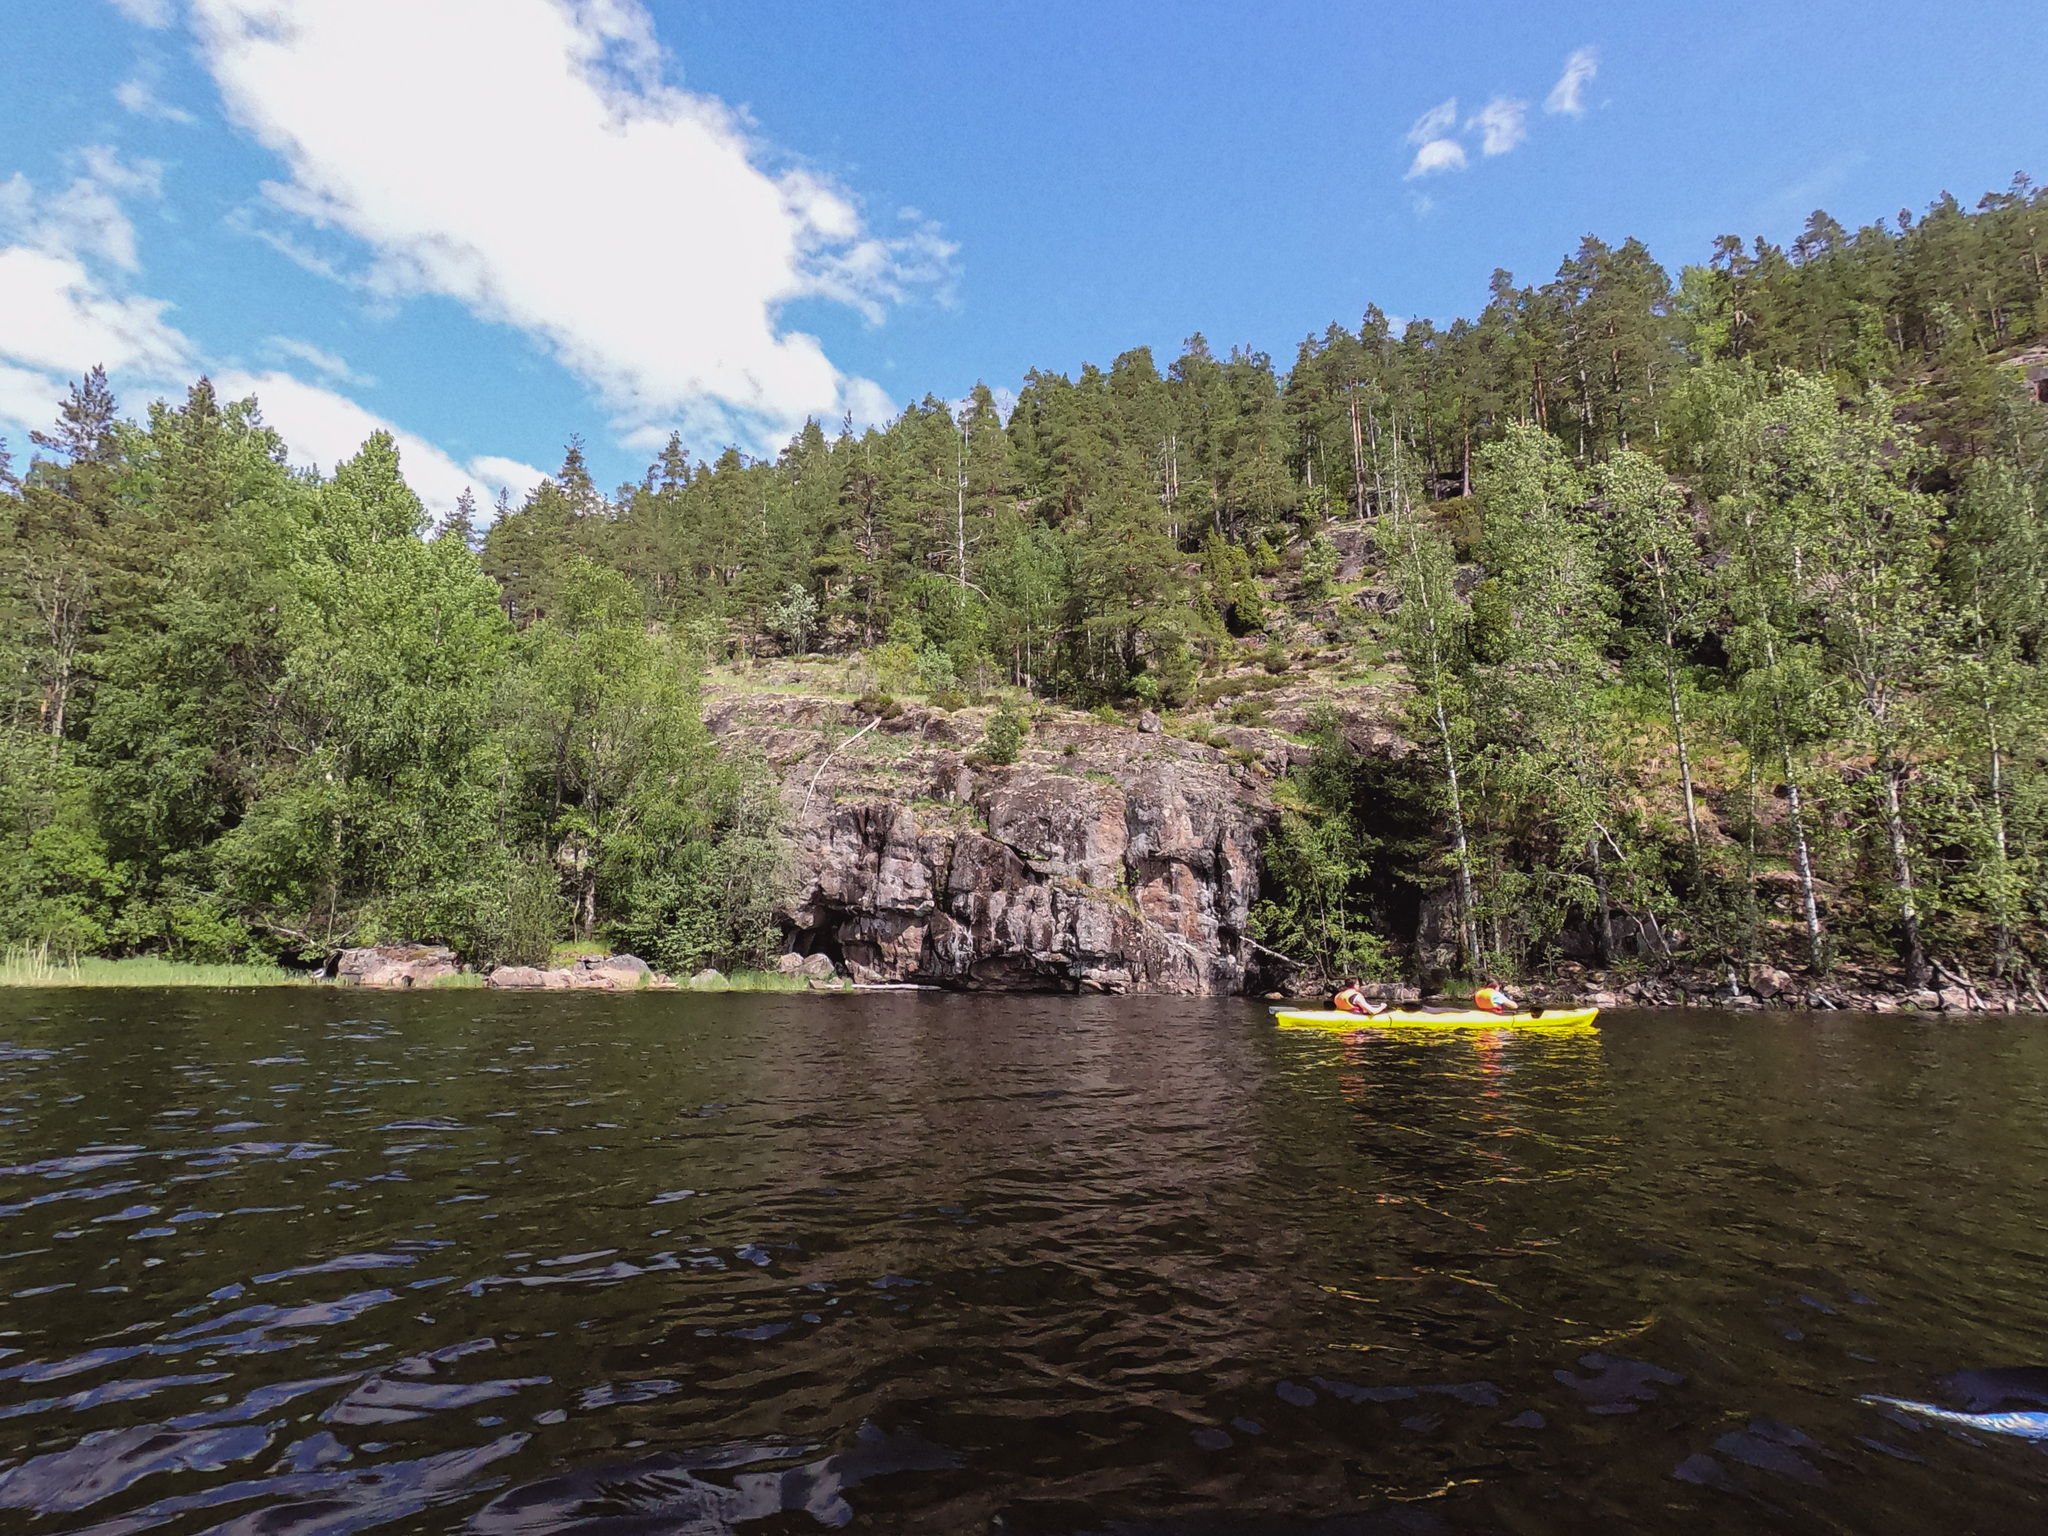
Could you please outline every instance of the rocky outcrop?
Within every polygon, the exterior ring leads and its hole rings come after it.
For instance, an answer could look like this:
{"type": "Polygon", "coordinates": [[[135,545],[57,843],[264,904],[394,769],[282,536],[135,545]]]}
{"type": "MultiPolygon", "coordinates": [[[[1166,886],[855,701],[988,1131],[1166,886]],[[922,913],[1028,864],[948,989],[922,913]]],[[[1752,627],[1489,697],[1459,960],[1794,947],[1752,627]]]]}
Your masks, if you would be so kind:
{"type": "Polygon", "coordinates": [[[342,983],[382,989],[407,989],[428,986],[441,979],[457,975],[462,970],[453,951],[445,947],[414,944],[388,944],[343,950],[336,965],[335,978],[342,983]]]}
{"type": "Polygon", "coordinates": [[[1742,973],[1722,966],[1718,971],[1670,964],[1651,973],[1617,977],[1565,961],[1551,976],[1529,983],[1530,996],[1546,1003],[1584,1002],[1607,1008],[1675,1006],[1743,1010],[1846,1011],[1961,1016],[1977,1013],[2048,1012],[2048,996],[2040,991],[2030,974],[1978,981],[1967,971],[1937,962],[1932,967],[1938,986],[1915,990],[1905,984],[1894,968],[1871,962],[1841,962],[1824,979],[1759,960],[1742,973]]]}
{"type": "Polygon", "coordinates": [[[629,954],[579,958],[572,966],[545,969],[519,966],[500,966],[484,978],[488,988],[515,990],[572,990],[631,991],[645,988],[674,986],[667,978],[656,974],[643,960],[629,954]]]}
{"type": "MultiPolygon", "coordinates": [[[[1259,966],[1245,926],[1258,892],[1260,840],[1274,813],[1267,786],[1272,768],[1251,751],[1226,749],[1062,712],[1039,722],[1015,765],[990,767],[971,756],[990,710],[946,712],[912,705],[853,742],[847,737],[867,720],[841,700],[773,694],[713,697],[706,718],[728,750],[759,753],[779,768],[797,840],[793,889],[782,913],[792,952],[839,960],[857,983],[925,983],[964,989],[1139,991],[1200,994],[1243,992],[1259,966]]],[[[1289,748],[1284,739],[1266,732],[1282,762],[1289,748]]]]}

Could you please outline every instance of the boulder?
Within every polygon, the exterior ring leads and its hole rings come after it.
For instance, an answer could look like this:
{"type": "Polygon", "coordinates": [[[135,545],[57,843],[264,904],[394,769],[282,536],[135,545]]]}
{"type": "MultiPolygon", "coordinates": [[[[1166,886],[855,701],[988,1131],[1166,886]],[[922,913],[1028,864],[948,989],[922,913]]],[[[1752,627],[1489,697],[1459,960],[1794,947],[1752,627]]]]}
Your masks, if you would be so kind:
{"type": "Polygon", "coordinates": [[[836,968],[829,956],[819,953],[801,959],[797,969],[808,978],[821,980],[833,977],[836,973],[836,968]]]}
{"type": "Polygon", "coordinates": [[[546,987],[545,973],[537,968],[521,966],[501,966],[489,973],[485,979],[486,988],[536,990],[546,987]]]}
{"type": "Polygon", "coordinates": [[[1163,728],[1159,715],[1149,710],[1141,712],[1138,721],[1138,730],[1144,734],[1159,734],[1163,728]]]}
{"type": "Polygon", "coordinates": [[[647,963],[629,954],[579,958],[566,972],[566,985],[572,989],[601,990],[637,990],[653,972],[647,963]]]}
{"type": "Polygon", "coordinates": [[[779,973],[785,975],[794,975],[804,972],[806,957],[794,952],[782,954],[778,959],[776,968],[779,973]]]}
{"type": "Polygon", "coordinates": [[[445,947],[401,943],[349,949],[342,952],[336,971],[336,979],[344,983],[383,989],[407,989],[430,985],[436,980],[458,974],[460,967],[452,950],[445,947]]]}
{"type": "Polygon", "coordinates": [[[689,985],[692,990],[723,990],[726,984],[726,979],[723,974],[714,968],[708,967],[690,977],[689,985]]]}
{"type": "Polygon", "coordinates": [[[1760,964],[1752,970],[1751,989],[1759,998],[1772,999],[1784,994],[1792,987],[1793,979],[1790,975],[1767,964],[1760,964]]]}

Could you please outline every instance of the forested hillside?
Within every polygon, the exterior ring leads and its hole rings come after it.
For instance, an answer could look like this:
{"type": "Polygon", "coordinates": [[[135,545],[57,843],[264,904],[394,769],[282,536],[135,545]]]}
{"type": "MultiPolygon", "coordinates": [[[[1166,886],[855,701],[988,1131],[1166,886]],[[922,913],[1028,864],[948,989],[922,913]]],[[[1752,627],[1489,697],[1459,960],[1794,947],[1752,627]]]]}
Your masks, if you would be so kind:
{"type": "Polygon", "coordinates": [[[0,923],[9,939],[93,951],[312,959],[379,936],[446,940],[485,963],[594,931],[670,967],[743,961],[769,944],[782,811],[760,772],[718,758],[697,717],[698,672],[755,657],[861,653],[871,696],[914,690],[945,706],[996,695],[1036,709],[1157,709],[1173,730],[1257,718],[1260,676],[1383,682],[1403,746],[1361,753],[1332,706],[1308,722],[1314,757],[1283,784],[1258,938],[1314,970],[1528,973],[1558,961],[1832,966],[1885,955],[1917,986],[1934,956],[2015,974],[2041,955],[2048,806],[2039,646],[2048,605],[2048,415],[2027,375],[2048,329],[2048,196],[2021,180],[1968,211],[1952,199],[1852,234],[1819,212],[1789,249],[1727,238],[1675,282],[1641,245],[1587,239],[1544,284],[1498,272],[1477,319],[1392,329],[1379,310],[1305,338],[1290,365],[1194,336],[1165,368],[1143,347],[1074,374],[1032,371],[1007,419],[986,387],[955,404],[928,397],[884,429],[810,424],[772,461],[672,441],[640,482],[601,491],[573,441],[559,474],[488,523],[473,505],[432,531],[383,437],[325,477],[293,471],[254,402],[218,402],[207,383],[129,423],[96,373],[79,384],[4,495],[9,692],[0,742],[0,923]]]}

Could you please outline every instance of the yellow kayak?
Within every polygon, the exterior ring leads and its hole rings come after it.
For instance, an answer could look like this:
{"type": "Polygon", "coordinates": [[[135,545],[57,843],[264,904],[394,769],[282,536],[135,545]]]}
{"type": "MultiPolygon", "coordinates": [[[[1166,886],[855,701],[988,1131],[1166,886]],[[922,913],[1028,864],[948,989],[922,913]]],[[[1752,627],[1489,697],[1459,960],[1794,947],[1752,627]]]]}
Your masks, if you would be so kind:
{"type": "Polygon", "coordinates": [[[1363,1015],[1341,1011],[1280,1008],[1273,1010],[1279,1027],[1348,1030],[1391,1027],[1419,1029],[1509,1029],[1525,1032],[1564,1033],[1591,1033],[1599,1008],[1577,1007],[1499,1015],[1474,1008],[1437,1011],[1396,1006],[1381,1014],[1363,1015]]]}

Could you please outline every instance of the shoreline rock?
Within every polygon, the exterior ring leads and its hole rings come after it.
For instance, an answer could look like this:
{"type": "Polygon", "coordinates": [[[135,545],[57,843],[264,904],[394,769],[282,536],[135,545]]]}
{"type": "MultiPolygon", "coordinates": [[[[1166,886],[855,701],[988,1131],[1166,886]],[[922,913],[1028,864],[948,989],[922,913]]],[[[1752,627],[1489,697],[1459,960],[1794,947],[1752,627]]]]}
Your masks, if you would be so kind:
{"type": "Polygon", "coordinates": [[[395,943],[343,950],[336,964],[335,978],[338,983],[376,989],[416,989],[463,972],[453,951],[445,947],[405,943],[395,943]]]}
{"type": "Polygon", "coordinates": [[[485,987],[500,990],[595,991],[673,990],[674,983],[637,957],[627,954],[579,958],[572,966],[556,968],[501,966],[486,974],[485,987]]]}

